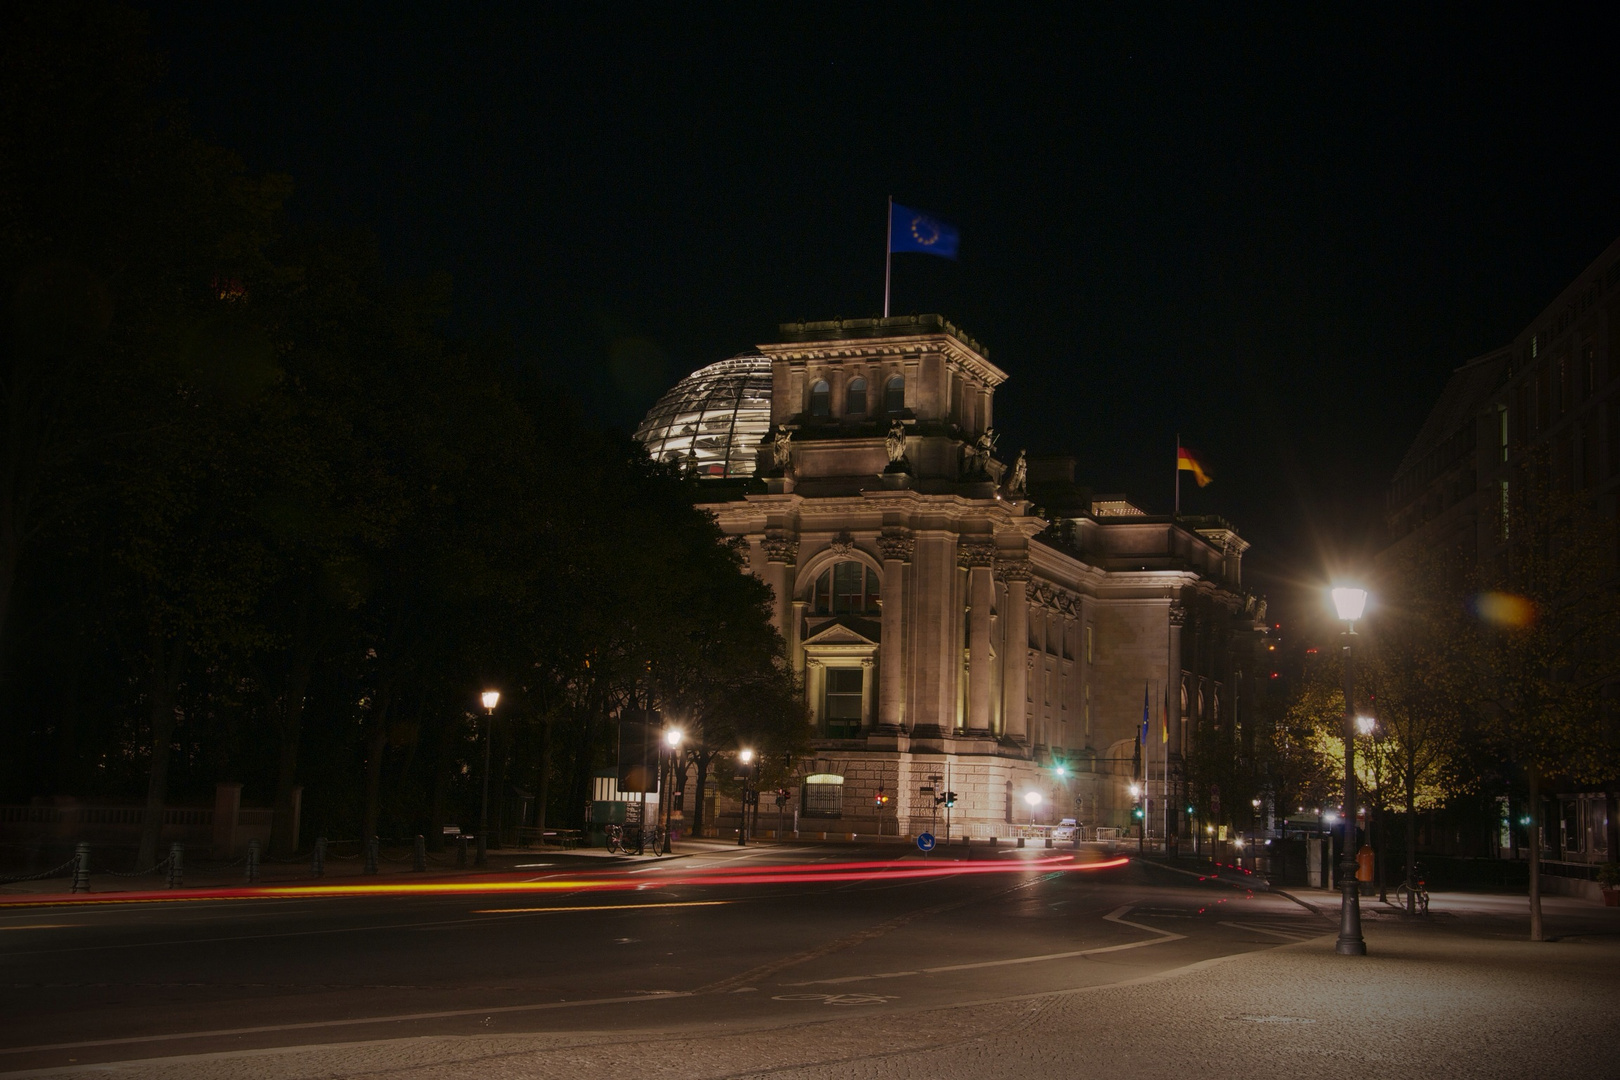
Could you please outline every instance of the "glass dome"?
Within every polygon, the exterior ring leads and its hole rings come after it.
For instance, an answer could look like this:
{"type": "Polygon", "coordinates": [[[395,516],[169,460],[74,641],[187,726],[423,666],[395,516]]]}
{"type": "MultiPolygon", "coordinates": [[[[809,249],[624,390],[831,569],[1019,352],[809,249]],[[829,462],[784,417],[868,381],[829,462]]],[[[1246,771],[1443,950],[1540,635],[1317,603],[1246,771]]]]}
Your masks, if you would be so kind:
{"type": "Polygon", "coordinates": [[[697,370],[678,383],[655,404],[634,434],[655,461],[684,465],[695,454],[695,465],[700,477],[752,477],[756,468],[756,450],[769,431],[771,402],[771,360],[759,352],[751,350],[697,370]]]}

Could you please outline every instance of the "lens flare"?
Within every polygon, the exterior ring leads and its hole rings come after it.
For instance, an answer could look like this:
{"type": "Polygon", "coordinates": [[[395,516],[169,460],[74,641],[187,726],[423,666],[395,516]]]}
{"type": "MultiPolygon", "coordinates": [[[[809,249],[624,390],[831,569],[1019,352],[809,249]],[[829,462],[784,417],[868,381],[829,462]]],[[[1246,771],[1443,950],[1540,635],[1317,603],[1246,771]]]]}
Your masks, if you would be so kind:
{"type": "Polygon", "coordinates": [[[1485,592],[1474,597],[1470,605],[1475,615],[1483,621],[1499,627],[1514,629],[1527,629],[1535,623],[1537,614],[1535,605],[1529,598],[1501,592],[1485,592]]]}

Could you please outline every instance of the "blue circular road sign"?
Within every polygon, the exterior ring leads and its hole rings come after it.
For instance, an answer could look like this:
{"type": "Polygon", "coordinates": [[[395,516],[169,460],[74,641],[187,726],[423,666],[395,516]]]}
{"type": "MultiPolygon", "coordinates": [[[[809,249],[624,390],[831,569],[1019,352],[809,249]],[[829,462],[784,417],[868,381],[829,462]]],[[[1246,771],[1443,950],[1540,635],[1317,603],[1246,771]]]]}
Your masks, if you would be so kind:
{"type": "Polygon", "coordinates": [[[935,837],[930,833],[925,832],[918,835],[916,839],[916,843],[920,850],[925,852],[929,851],[935,847],[935,837]]]}

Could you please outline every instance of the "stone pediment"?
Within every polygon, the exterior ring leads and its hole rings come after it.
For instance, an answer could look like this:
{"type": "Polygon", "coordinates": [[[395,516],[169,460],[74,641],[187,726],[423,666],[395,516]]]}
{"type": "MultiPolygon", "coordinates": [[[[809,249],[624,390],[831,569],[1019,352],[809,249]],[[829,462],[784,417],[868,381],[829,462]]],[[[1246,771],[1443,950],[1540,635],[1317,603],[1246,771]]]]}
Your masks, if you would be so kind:
{"type": "Polygon", "coordinates": [[[851,627],[835,622],[803,641],[804,646],[837,646],[842,645],[865,646],[877,646],[877,642],[859,633],[851,627]]]}

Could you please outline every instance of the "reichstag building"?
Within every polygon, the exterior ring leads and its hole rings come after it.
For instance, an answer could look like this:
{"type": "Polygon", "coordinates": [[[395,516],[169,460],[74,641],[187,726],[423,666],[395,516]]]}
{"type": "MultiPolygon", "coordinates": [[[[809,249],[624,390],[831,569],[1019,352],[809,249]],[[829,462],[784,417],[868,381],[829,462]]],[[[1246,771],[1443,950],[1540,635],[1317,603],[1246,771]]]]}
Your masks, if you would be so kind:
{"type": "Polygon", "coordinates": [[[1007,376],[972,338],[938,315],[783,324],[778,339],[692,373],[656,404],[636,434],[654,458],[689,467],[714,488],[710,509],[726,534],[747,539],[750,569],[775,590],[775,618],[815,719],[813,755],[802,764],[796,802],[799,833],[912,835],[945,825],[935,794],[953,790],[952,834],[999,838],[1073,818],[1085,827],[1132,831],[1139,801],[1150,837],[1188,835],[1184,758],[1199,725],[1225,726],[1241,747],[1244,713],[1267,679],[1265,603],[1242,589],[1241,564],[1247,543],[1221,518],[1151,516],[1122,496],[1096,496],[1076,481],[1073,458],[1012,456],[995,447],[994,395],[1007,376]]]}

